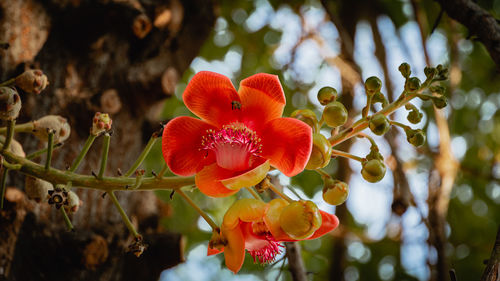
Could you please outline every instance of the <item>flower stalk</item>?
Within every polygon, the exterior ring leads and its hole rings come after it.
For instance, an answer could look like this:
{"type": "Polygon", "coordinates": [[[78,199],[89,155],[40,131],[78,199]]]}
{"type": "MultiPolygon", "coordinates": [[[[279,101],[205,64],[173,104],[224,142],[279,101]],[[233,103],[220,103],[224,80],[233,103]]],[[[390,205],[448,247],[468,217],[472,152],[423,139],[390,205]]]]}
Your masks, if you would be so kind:
{"type": "Polygon", "coordinates": [[[108,157],[110,141],[110,134],[106,133],[105,132],[104,136],[102,152],[101,162],[99,171],[97,179],[102,179],[106,168],[108,157]]]}
{"type": "Polygon", "coordinates": [[[93,143],[97,136],[92,134],[90,134],[83,147],[76,159],[74,161],[72,165],[69,170],[70,172],[74,172],[77,169],[93,143]]]}
{"type": "Polygon", "coordinates": [[[179,188],[174,191],[184,198],[184,200],[200,214],[210,226],[211,227],[213,231],[215,231],[219,232],[219,228],[217,224],[209,217],[209,215],[196,205],[196,203],[190,198],[179,188]]]}
{"type": "Polygon", "coordinates": [[[16,121],[15,119],[11,119],[13,120],[8,120],[7,122],[6,137],[5,142],[2,148],[3,151],[8,150],[12,141],[14,134],[14,129],[16,121]]]}
{"type": "Polygon", "coordinates": [[[140,155],[129,170],[124,174],[124,177],[128,177],[133,174],[136,170],[142,163],[149,153],[151,149],[156,142],[158,138],[158,134],[154,133],[149,140],[146,146],[140,155]]]}
{"type": "Polygon", "coordinates": [[[45,170],[49,171],[51,164],[52,156],[54,145],[54,132],[55,131],[51,130],[48,133],[48,138],[47,151],[47,155],[45,165],[45,170]]]}
{"type": "Polygon", "coordinates": [[[112,202],[115,206],[119,212],[121,217],[131,234],[136,238],[141,238],[141,236],[136,230],[134,226],[127,215],[124,210],[121,206],[116,196],[113,191],[109,191],[108,194],[111,199],[112,202]]]}

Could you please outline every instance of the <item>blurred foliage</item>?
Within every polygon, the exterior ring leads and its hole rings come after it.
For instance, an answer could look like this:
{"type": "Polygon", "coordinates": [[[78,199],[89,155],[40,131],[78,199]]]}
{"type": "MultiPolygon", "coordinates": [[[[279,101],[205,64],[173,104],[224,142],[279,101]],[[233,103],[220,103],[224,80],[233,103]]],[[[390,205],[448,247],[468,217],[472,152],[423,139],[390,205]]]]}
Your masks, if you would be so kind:
{"type": "MultiPolygon", "coordinates": [[[[426,43],[433,64],[458,62],[458,69],[451,69],[452,78],[459,83],[448,87],[450,103],[446,109],[452,140],[452,148],[461,166],[451,197],[447,227],[449,263],[455,270],[459,280],[478,280],[484,268],[483,261],[489,257],[500,218],[500,86],[500,80],[496,67],[483,46],[471,36],[464,27],[443,15],[434,32],[429,34],[440,12],[440,7],[434,0],[415,1],[424,19],[424,34],[429,37],[426,43]],[[457,50],[458,57],[453,56],[453,50],[457,50]]],[[[211,37],[206,43],[178,86],[175,95],[165,101],[164,119],[191,114],[182,104],[182,91],[194,73],[204,69],[219,72],[231,78],[236,86],[243,79],[259,72],[278,74],[287,97],[286,116],[298,108],[310,108],[320,115],[320,106],[314,98],[319,87],[328,85],[341,89],[339,67],[327,63],[327,57],[337,57],[340,51],[338,31],[318,1],[242,0],[238,1],[220,1],[219,17],[211,37]],[[322,38],[324,44],[319,44],[318,37],[322,38]]],[[[429,264],[435,263],[436,253],[427,244],[428,232],[420,215],[426,216],[427,179],[432,165],[430,159],[438,150],[431,103],[423,103],[428,123],[425,127],[429,136],[429,144],[416,152],[401,140],[402,151],[397,151],[403,160],[410,179],[411,189],[418,202],[418,208],[412,207],[401,218],[391,213],[392,192],[386,192],[392,189],[392,179],[378,184],[370,184],[361,180],[354,181],[375,190],[386,200],[384,217],[368,221],[360,219],[360,209],[373,208],[371,198],[362,204],[348,204],[348,217],[341,222],[346,244],[344,280],[426,280],[430,277],[429,264]]],[[[388,55],[388,66],[398,65],[404,60],[422,67],[414,71],[422,76],[425,63],[420,44],[414,44],[418,35],[411,1],[364,0],[356,6],[376,7],[376,9],[362,9],[357,16],[357,31],[366,31],[366,20],[375,18],[381,31],[388,33],[395,29],[391,42],[384,40],[388,55]],[[390,49],[394,44],[401,49],[402,57],[389,57],[390,49]]],[[[158,196],[172,205],[172,214],[164,223],[167,229],[185,234],[188,239],[188,249],[207,242],[211,233],[199,230],[199,216],[176,195],[171,201],[169,192],[159,192],[158,196]]],[[[313,280],[329,280],[331,265],[340,262],[332,259],[334,243],[341,243],[335,230],[332,236],[317,240],[302,242],[305,264],[313,280]]],[[[362,37],[357,33],[355,44],[355,58],[358,65],[370,65],[370,69],[363,69],[363,76],[381,75],[380,63],[373,54],[373,37],[362,37]],[[362,61],[361,51],[370,54],[369,61],[362,61]]],[[[322,185],[320,177],[314,172],[306,171],[292,179],[290,183],[301,195],[316,199],[322,185]]],[[[189,194],[220,223],[225,210],[236,198],[210,199],[195,190],[189,194]]],[[[276,277],[284,260],[280,260],[273,266],[263,267],[254,265],[248,255],[241,273],[252,273],[257,278],[267,279],[276,277]]],[[[159,142],[149,160],[148,169],[161,170],[161,150],[159,142]]],[[[500,16],[500,0],[490,1],[476,1],[495,16],[500,16]]],[[[395,93],[401,91],[402,77],[392,75],[395,93]]],[[[336,1],[329,4],[338,10],[343,5],[350,5],[352,1],[336,1]]],[[[365,100],[363,92],[356,90],[355,109],[361,109],[356,100],[365,100]]],[[[334,175],[338,168],[335,160],[325,170],[334,175]]],[[[292,279],[285,267],[279,278],[292,279]]],[[[205,280],[216,280],[219,273],[205,280]]],[[[236,196],[248,196],[245,190],[236,196]]],[[[353,166],[354,172],[359,171],[356,162],[353,166]]],[[[351,188],[360,190],[360,186],[352,185],[351,188]]],[[[397,69],[388,69],[396,74],[397,69]]],[[[385,139],[375,138],[382,143],[385,139]]]]}

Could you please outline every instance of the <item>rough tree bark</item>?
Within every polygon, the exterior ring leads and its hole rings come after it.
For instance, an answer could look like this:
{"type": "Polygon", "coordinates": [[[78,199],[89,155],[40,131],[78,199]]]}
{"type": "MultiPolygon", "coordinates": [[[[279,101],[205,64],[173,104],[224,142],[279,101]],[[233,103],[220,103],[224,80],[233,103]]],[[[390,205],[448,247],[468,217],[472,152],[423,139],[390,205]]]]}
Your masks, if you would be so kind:
{"type": "MultiPolygon", "coordinates": [[[[0,77],[3,81],[33,67],[42,69],[49,77],[50,85],[40,96],[22,94],[23,110],[18,122],[22,123],[49,114],[58,114],[67,118],[72,127],[71,136],[63,147],[55,152],[52,162],[55,167],[63,169],[73,160],[87,137],[94,112],[98,111],[111,113],[114,125],[107,174],[114,174],[117,168],[128,169],[143,148],[145,142],[158,126],[158,116],[162,101],[174,92],[176,83],[197,53],[210,32],[215,21],[215,5],[212,1],[188,0],[7,0],[0,2],[0,77]]],[[[161,271],[182,261],[183,240],[181,235],[161,230],[159,218],[169,212],[168,206],[161,204],[151,192],[124,192],[118,194],[120,202],[138,226],[150,247],[139,260],[125,251],[130,239],[127,231],[112,204],[97,191],[77,190],[85,205],[72,217],[77,232],[68,233],[59,213],[49,207],[28,201],[23,194],[24,178],[10,175],[9,185],[18,188],[7,191],[6,204],[0,214],[0,280],[157,280],[161,271]]],[[[78,172],[85,173],[98,169],[101,145],[98,138],[78,172]]],[[[15,138],[23,144],[25,151],[30,152],[40,148],[41,144],[31,136],[17,134],[15,138]]]]}
{"type": "Polygon", "coordinates": [[[434,0],[439,2],[442,8],[450,17],[459,22],[469,29],[470,35],[476,35],[478,38],[484,45],[490,54],[498,69],[500,70],[500,25],[497,19],[496,19],[489,13],[478,5],[476,1],[466,0],[434,0]]]}

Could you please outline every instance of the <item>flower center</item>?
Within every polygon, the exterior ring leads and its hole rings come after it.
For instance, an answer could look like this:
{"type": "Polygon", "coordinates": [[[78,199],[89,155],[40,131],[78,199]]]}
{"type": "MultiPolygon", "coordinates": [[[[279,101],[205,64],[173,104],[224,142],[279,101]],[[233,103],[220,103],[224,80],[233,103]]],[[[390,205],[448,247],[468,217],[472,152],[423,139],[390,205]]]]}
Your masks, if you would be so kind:
{"type": "Polygon", "coordinates": [[[249,251],[249,252],[253,259],[255,264],[257,261],[261,264],[267,264],[272,262],[275,260],[276,256],[282,252],[281,250],[284,246],[280,243],[276,241],[275,240],[272,235],[266,233],[265,238],[267,241],[267,245],[266,245],[259,249],[249,251]]]}
{"type": "Polygon", "coordinates": [[[255,132],[249,129],[244,125],[240,123],[233,123],[228,125],[224,125],[220,130],[216,131],[211,129],[207,130],[207,134],[202,137],[201,146],[201,150],[211,150],[215,153],[217,165],[225,169],[240,171],[248,169],[251,165],[250,160],[250,156],[257,155],[261,152],[262,145],[260,144],[261,140],[256,134],[255,132]]]}

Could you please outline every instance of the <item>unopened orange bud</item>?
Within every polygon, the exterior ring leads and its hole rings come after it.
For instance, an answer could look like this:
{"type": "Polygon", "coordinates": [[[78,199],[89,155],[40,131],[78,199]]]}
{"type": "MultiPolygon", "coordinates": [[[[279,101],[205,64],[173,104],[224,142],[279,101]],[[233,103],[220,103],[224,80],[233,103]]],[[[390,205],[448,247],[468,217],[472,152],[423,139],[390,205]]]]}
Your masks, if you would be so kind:
{"type": "Polygon", "coordinates": [[[294,239],[301,240],[309,237],[321,226],[322,218],[317,206],[311,201],[300,200],[290,203],[288,206],[284,207],[280,215],[279,222],[282,229],[287,235],[294,239]]]}

